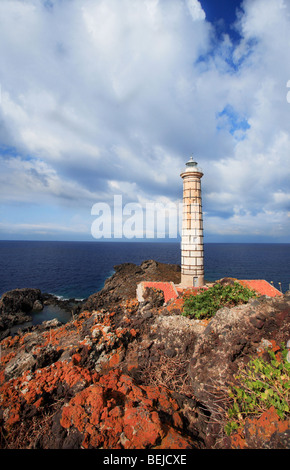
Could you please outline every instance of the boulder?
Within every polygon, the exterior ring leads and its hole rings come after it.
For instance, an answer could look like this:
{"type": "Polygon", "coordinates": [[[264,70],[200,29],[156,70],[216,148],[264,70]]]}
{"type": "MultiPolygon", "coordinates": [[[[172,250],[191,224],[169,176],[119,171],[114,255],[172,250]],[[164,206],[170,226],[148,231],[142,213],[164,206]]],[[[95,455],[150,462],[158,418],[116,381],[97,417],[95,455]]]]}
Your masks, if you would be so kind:
{"type": "MultiPolygon", "coordinates": [[[[39,309],[42,309],[42,301],[41,292],[39,289],[29,288],[24,288],[22,289],[17,289],[7,292],[3,294],[0,300],[0,331],[6,330],[10,328],[14,325],[24,323],[31,320],[30,312],[36,307],[39,309]]],[[[3,338],[3,334],[0,336],[3,338]]]]}
{"type": "Polygon", "coordinates": [[[39,289],[29,288],[23,288],[10,291],[3,294],[0,300],[0,310],[2,315],[24,313],[29,313],[33,308],[35,302],[37,301],[41,304],[41,292],[39,289]]]}
{"type": "Polygon", "coordinates": [[[32,309],[37,311],[41,311],[43,309],[43,305],[41,301],[40,300],[36,300],[33,304],[33,308],[32,309]]]}
{"type": "Polygon", "coordinates": [[[162,290],[153,288],[146,287],[144,292],[143,295],[143,299],[144,301],[142,302],[143,306],[147,306],[146,305],[150,308],[156,308],[161,307],[164,303],[164,294],[162,290]]]}

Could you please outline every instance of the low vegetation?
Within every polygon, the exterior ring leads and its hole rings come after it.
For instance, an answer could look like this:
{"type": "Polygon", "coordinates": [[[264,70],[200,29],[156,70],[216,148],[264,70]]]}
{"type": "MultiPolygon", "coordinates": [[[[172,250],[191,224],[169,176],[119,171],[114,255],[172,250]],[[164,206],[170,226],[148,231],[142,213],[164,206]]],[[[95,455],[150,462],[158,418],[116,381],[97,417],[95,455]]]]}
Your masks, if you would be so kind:
{"type": "Polygon", "coordinates": [[[206,290],[195,296],[193,295],[184,300],[184,304],[183,315],[200,319],[209,318],[213,317],[218,310],[223,307],[232,307],[239,304],[247,303],[252,298],[258,296],[255,292],[248,288],[242,286],[239,282],[235,282],[231,285],[222,285],[218,283],[206,290]]]}
{"type": "Polygon", "coordinates": [[[290,408],[290,364],[287,360],[287,349],[282,344],[282,351],[278,358],[272,350],[268,349],[269,358],[269,362],[260,357],[251,359],[249,363],[241,369],[235,377],[236,385],[231,386],[228,392],[231,404],[227,412],[227,423],[225,427],[225,431],[229,436],[233,431],[237,431],[246,418],[261,414],[273,405],[279,417],[283,420],[289,416],[290,408]]]}

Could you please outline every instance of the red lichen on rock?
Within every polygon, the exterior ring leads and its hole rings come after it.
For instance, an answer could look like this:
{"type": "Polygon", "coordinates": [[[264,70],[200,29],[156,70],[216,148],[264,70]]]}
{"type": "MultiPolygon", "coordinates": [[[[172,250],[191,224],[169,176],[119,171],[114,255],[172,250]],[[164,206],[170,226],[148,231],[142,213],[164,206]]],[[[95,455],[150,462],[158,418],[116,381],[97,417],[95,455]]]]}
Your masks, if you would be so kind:
{"type": "Polygon", "coordinates": [[[153,447],[156,449],[192,449],[192,443],[188,438],[183,436],[177,431],[171,428],[172,429],[169,429],[165,437],[162,441],[160,445],[153,447]]]}
{"type": "Polygon", "coordinates": [[[182,298],[178,298],[168,303],[167,307],[166,305],[166,310],[171,313],[172,311],[176,310],[180,310],[180,312],[182,312],[184,304],[184,299],[182,298]]]}
{"type": "Polygon", "coordinates": [[[54,393],[58,386],[62,385],[69,389],[75,386],[82,388],[98,379],[98,374],[79,367],[69,363],[60,361],[42,369],[39,369],[35,372],[27,371],[20,377],[8,381],[2,385],[0,393],[0,405],[5,410],[5,427],[8,428],[20,420],[20,411],[25,404],[38,407],[46,400],[48,395],[54,393]]]}
{"type": "Polygon", "coordinates": [[[122,304],[123,309],[124,307],[124,312],[127,314],[132,314],[136,313],[137,310],[139,306],[139,302],[138,302],[137,298],[133,298],[135,299],[129,299],[125,301],[122,304]]]}
{"type": "Polygon", "coordinates": [[[121,345],[118,349],[113,351],[108,357],[107,364],[106,364],[108,369],[114,368],[118,366],[124,357],[125,351],[123,346],[121,345]]]}
{"type": "Polygon", "coordinates": [[[257,355],[262,358],[269,349],[273,351],[277,360],[280,361],[282,360],[282,351],[280,346],[278,345],[277,344],[275,340],[262,340],[260,344],[257,349],[257,355]]]}
{"type": "Polygon", "coordinates": [[[268,410],[263,413],[259,418],[247,419],[242,430],[231,436],[231,447],[235,449],[260,448],[269,441],[271,437],[275,432],[280,433],[287,431],[290,427],[290,420],[281,420],[278,415],[273,405],[268,410]]]}
{"type": "Polygon", "coordinates": [[[72,355],[72,360],[73,364],[77,365],[78,364],[81,362],[82,356],[78,353],[74,353],[76,354],[72,355]]]}
{"type": "Polygon", "coordinates": [[[179,295],[177,298],[174,298],[169,301],[167,307],[166,305],[166,310],[169,312],[179,311],[181,312],[183,311],[184,303],[185,299],[189,298],[191,296],[195,296],[207,289],[207,287],[199,288],[201,287],[193,287],[183,288],[177,287],[177,291],[179,295]]]}
{"type": "Polygon", "coordinates": [[[151,448],[165,441],[167,448],[192,448],[193,444],[189,437],[184,438],[168,423],[163,423],[159,412],[175,413],[175,418],[173,422],[176,427],[182,428],[182,417],[175,412],[179,407],[177,403],[166,390],[159,387],[137,386],[130,377],[123,374],[119,371],[111,371],[106,375],[101,376],[98,382],[77,393],[63,409],[60,423],[67,431],[75,428],[83,434],[82,446],[86,448],[94,448],[98,447],[114,449],[122,448],[129,449],[138,449],[151,448]]]}

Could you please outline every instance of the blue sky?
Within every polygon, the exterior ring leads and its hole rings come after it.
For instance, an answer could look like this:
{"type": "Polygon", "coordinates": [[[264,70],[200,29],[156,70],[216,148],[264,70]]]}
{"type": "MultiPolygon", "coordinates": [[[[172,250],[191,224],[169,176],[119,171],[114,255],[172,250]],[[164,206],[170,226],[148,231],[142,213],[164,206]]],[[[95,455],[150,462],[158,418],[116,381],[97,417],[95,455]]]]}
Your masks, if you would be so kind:
{"type": "Polygon", "coordinates": [[[94,240],[91,231],[93,220],[92,207],[99,203],[113,204],[114,195],[121,195],[124,203],[137,203],[143,207],[148,203],[178,204],[182,197],[182,181],[179,174],[192,153],[205,173],[202,180],[205,242],[290,242],[290,196],[289,183],[290,161],[290,104],[287,100],[290,76],[290,0],[81,0],[0,0],[0,240],[94,240]]]}
{"type": "Polygon", "coordinates": [[[210,22],[216,26],[219,32],[225,32],[231,35],[233,39],[237,39],[239,34],[236,28],[234,28],[234,24],[237,18],[237,11],[241,10],[241,6],[242,2],[241,0],[201,0],[200,3],[204,11],[206,16],[206,20],[210,22]]]}

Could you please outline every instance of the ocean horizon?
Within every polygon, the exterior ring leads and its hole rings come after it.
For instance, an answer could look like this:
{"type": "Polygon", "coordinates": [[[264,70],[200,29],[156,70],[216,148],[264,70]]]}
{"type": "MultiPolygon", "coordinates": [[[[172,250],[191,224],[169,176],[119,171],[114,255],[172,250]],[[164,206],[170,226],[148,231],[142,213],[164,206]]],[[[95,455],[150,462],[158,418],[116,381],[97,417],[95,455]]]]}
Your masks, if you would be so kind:
{"type": "MultiPolygon", "coordinates": [[[[152,259],[164,263],[180,265],[180,242],[169,241],[165,240],[159,241],[55,241],[18,241],[14,240],[0,241],[0,295],[10,290],[26,287],[38,288],[43,292],[52,294],[65,299],[70,298],[83,299],[100,290],[104,286],[105,280],[114,273],[114,266],[124,263],[133,263],[138,265],[145,260],[152,259]]],[[[240,279],[264,279],[283,292],[289,289],[290,277],[290,243],[204,243],[204,252],[205,278],[209,283],[224,277],[234,277],[240,279]]]]}

